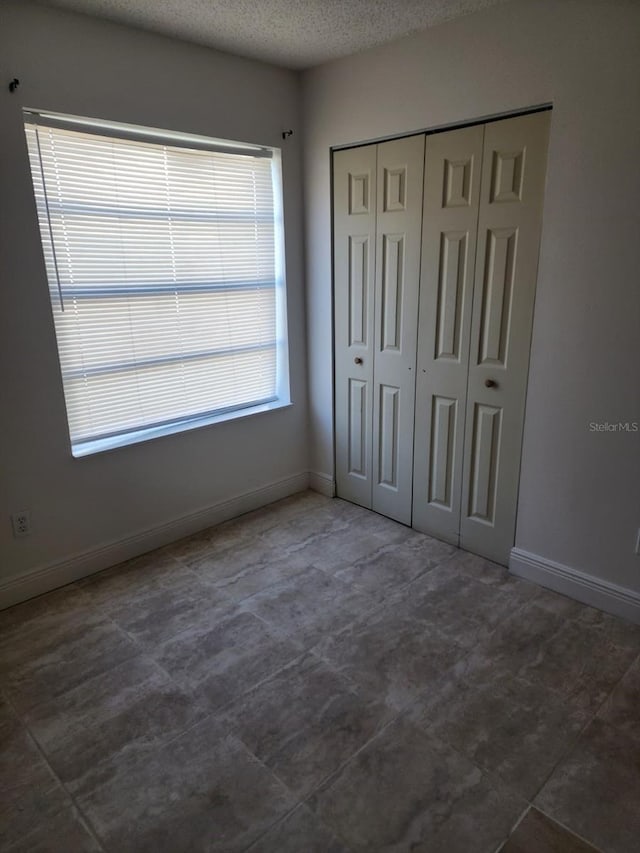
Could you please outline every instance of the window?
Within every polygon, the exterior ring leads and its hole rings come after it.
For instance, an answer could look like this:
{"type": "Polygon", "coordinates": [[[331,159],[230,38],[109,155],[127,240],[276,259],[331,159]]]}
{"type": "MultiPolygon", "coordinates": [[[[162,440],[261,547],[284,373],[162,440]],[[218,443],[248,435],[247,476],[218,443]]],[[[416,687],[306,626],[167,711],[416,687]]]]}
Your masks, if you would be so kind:
{"type": "Polygon", "coordinates": [[[25,126],[53,312],[73,456],[77,456],[289,403],[280,164],[279,150],[65,117],[25,112],[25,126]]]}

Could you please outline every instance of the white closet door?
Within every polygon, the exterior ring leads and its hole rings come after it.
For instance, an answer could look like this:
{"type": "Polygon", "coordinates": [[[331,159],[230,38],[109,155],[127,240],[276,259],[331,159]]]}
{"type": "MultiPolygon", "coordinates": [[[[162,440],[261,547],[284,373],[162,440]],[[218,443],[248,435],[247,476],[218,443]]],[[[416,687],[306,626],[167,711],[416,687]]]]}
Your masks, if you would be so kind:
{"type": "Polygon", "coordinates": [[[378,145],[377,172],[377,215],[375,296],[373,436],[373,476],[372,509],[406,524],[411,524],[416,354],[424,157],[425,135],[417,135],[378,145]]]}
{"type": "Polygon", "coordinates": [[[413,506],[413,527],[457,545],[459,541],[465,411],[466,407],[470,333],[484,126],[475,126],[427,136],[426,142],[423,229],[416,388],[413,506]]]}
{"type": "Polygon", "coordinates": [[[376,144],[335,152],[333,157],[334,217],[335,343],[335,385],[336,477],[338,495],[370,509],[372,504],[372,438],[374,303],[376,213],[376,144]]]}
{"type": "Polygon", "coordinates": [[[461,525],[461,547],[506,565],[514,540],[522,435],[538,257],[550,113],[544,112],[486,124],[485,133],[473,304],[465,435],[461,525]]]}

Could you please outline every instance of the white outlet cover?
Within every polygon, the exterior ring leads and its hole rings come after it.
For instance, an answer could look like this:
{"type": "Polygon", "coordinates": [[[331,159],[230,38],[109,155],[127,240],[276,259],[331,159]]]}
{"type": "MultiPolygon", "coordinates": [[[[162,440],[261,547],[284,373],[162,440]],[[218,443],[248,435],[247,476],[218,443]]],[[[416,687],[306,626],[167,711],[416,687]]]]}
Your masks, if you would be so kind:
{"type": "Polygon", "coordinates": [[[26,510],[14,513],[11,517],[14,537],[19,538],[29,536],[31,532],[31,525],[30,512],[26,510]]]}

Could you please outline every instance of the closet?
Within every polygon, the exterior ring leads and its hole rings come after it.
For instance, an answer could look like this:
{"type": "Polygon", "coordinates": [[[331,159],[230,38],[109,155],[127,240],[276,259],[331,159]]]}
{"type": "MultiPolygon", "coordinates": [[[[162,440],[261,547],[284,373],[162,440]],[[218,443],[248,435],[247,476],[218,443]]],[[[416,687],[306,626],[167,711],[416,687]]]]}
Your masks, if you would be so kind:
{"type": "Polygon", "coordinates": [[[541,221],[550,112],[544,111],[437,133],[419,135],[333,152],[336,479],[337,495],[505,565],[514,540],[521,444],[541,221]]]}

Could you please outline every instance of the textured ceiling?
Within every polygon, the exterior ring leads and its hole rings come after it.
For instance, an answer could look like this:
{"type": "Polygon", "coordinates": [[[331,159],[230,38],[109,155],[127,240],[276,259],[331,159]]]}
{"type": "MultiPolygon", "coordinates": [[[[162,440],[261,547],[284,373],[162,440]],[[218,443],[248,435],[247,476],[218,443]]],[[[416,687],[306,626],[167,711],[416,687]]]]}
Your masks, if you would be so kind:
{"type": "Polygon", "coordinates": [[[55,6],[85,13],[292,68],[304,68],[360,51],[425,28],[494,5],[505,0],[39,0],[44,5],[55,6]]]}

